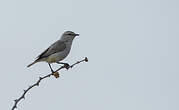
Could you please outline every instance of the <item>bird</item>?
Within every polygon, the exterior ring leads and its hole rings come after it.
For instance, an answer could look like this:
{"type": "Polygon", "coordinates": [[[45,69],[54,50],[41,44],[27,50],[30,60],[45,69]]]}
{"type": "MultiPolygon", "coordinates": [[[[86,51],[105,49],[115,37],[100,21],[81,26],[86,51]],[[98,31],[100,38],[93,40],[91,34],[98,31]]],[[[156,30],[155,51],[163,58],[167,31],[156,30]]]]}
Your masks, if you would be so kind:
{"type": "Polygon", "coordinates": [[[54,73],[54,71],[51,66],[51,63],[65,64],[64,65],[68,70],[69,64],[67,63],[59,62],[61,61],[67,57],[70,52],[72,44],[73,41],[76,36],[79,36],[79,34],[77,34],[71,31],[66,31],[62,34],[61,38],[51,45],[44,51],[39,55],[37,56],[35,61],[28,65],[27,67],[30,67],[35,64],[39,62],[47,62],[49,66],[52,73],[54,73]]]}

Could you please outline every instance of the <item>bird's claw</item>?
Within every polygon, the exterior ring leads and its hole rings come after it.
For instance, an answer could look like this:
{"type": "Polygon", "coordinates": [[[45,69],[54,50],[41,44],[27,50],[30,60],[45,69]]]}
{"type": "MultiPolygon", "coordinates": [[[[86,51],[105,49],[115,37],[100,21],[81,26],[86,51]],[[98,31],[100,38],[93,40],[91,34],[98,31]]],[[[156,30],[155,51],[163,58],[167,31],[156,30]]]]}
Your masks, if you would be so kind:
{"type": "Polygon", "coordinates": [[[67,63],[65,63],[64,66],[65,69],[66,67],[67,71],[70,67],[71,66],[67,63]]]}

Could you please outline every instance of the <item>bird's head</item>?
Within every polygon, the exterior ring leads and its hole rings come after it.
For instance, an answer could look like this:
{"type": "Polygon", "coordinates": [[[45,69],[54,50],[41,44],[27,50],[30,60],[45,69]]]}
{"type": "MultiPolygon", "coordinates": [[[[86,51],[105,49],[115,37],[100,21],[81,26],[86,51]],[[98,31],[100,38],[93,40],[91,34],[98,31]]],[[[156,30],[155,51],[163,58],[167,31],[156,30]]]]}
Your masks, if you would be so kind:
{"type": "Polygon", "coordinates": [[[65,32],[64,32],[61,38],[61,40],[66,41],[71,41],[77,36],[79,36],[79,34],[77,34],[71,31],[67,31],[65,32]]]}

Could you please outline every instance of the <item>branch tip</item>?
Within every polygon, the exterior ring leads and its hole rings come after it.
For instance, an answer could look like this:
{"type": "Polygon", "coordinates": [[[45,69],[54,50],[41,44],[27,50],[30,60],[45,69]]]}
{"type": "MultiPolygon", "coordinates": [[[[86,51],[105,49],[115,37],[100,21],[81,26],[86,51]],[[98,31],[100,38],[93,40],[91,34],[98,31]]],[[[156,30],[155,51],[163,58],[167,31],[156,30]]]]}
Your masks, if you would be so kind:
{"type": "Polygon", "coordinates": [[[86,56],[85,58],[85,62],[88,62],[88,58],[86,56]]]}

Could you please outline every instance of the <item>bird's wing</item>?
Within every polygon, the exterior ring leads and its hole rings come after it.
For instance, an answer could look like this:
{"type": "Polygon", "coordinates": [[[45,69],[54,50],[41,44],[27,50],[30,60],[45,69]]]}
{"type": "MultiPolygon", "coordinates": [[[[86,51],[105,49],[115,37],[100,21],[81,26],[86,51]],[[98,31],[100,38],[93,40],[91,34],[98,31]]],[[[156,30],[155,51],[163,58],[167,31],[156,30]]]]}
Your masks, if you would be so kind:
{"type": "Polygon", "coordinates": [[[37,60],[39,60],[43,58],[47,57],[55,53],[60,52],[64,50],[65,50],[66,46],[65,43],[59,40],[58,41],[54,43],[42,53],[37,57],[37,60]]]}

